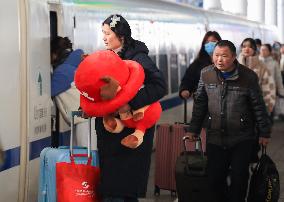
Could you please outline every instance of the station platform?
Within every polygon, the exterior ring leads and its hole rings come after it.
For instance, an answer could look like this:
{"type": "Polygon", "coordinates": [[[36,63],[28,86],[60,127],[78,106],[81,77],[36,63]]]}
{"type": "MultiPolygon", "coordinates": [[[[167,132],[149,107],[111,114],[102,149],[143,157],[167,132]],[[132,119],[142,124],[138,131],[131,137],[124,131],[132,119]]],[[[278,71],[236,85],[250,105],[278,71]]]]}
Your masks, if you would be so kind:
{"type": "MultiPolygon", "coordinates": [[[[276,164],[277,166],[280,177],[280,198],[278,202],[284,202],[284,122],[282,121],[276,121],[274,124],[272,132],[272,136],[271,141],[267,148],[267,152],[268,154],[276,164]]],[[[161,196],[155,196],[154,193],[154,183],[155,161],[155,152],[153,152],[152,157],[151,168],[150,173],[147,190],[147,194],[146,198],[140,199],[139,198],[139,202],[176,202],[178,201],[175,196],[171,196],[171,192],[166,190],[161,190],[160,195],[161,196]]]]}

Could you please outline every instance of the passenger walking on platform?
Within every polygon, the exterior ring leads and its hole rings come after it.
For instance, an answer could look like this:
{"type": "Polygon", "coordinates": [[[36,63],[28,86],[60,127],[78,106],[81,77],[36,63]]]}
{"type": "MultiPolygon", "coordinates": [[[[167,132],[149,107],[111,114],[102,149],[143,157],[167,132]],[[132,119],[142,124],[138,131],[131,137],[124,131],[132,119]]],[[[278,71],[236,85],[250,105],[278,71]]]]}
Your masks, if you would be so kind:
{"type": "MultiPolygon", "coordinates": [[[[272,58],[272,48],[270,44],[264,44],[261,46],[259,58],[266,66],[272,75],[275,82],[276,88],[276,95],[282,97],[284,97],[284,91],[282,78],[281,73],[278,62],[272,58]]],[[[271,115],[271,119],[273,122],[273,114],[275,113],[272,113],[271,115]]]]}
{"type": "Polygon", "coordinates": [[[238,58],[239,63],[248,67],[254,71],[258,76],[259,80],[259,84],[261,88],[264,99],[268,111],[270,114],[273,110],[275,105],[276,99],[276,90],[274,78],[264,63],[261,62],[256,54],[257,47],[256,46],[255,41],[251,38],[245,38],[241,44],[241,53],[238,58]]]}
{"type": "Polygon", "coordinates": [[[275,41],[272,45],[272,53],[271,53],[274,60],[276,60],[279,64],[281,59],[281,53],[280,51],[281,47],[281,43],[277,41],[275,41]]]}
{"type": "Polygon", "coordinates": [[[215,31],[208,31],[205,35],[202,41],[201,47],[197,57],[189,66],[185,74],[182,79],[180,86],[179,93],[180,97],[184,99],[187,99],[193,95],[197,88],[201,70],[205,67],[212,64],[212,56],[214,48],[216,43],[221,40],[221,38],[219,34],[215,31]]]}
{"type": "Polygon", "coordinates": [[[236,49],[233,43],[227,40],[221,40],[216,45],[213,55],[213,65],[207,67],[202,70],[194,104],[191,122],[187,131],[187,133],[191,139],[195,139],[201,128],[203,120],[207,113],[209,114],[209,122],[207,128],[207,149],[209,185],[212,191],[212,202],[245,202],[246,195],[249,176],[249,170],[250,154],[252,150],[252,146],[256,138],[254,130],[257,125],[259,132],[259,144],[267,145],[269,141],[271,127],[260,87],[258,83],[258,77],[255,72],[237,62],[236,57],[236,49]],[[231,183],[229,189],[228,193],[226,179],[228,175],[229,168],[231,168],[231,183]]]}
{"type": "MultiPolygon", "coordinates": [[[[58,36],[51,41],[51,63],[53,67],[53,71],[51,77],[51,95],[54,100],[56,104],[57,110],[59,110],[59,113],[57,113],[56,121],[58,121],[57,136],[59,132],[64,132],[70,130],[70,111],[78,110],[80,103],[80,93],[76,88],[74,84],[74,74],[76,70],[82,59],[84,52],[80,49],[73,50],[71,42],[69,38],[65,37],[58,36]]],[[[84,138],[86,133],[88,133],[88,123],[86,119],[78,118],[76,117],[75,121],[76,125],[75,139],[74,144],[83,146],[87,146],[87,140],[88,139],[84,138]]],[[[96,150],[96,138],[92,138],[92,148],[96,150]]],[[[64,142],[58,142],[55,144],[64,144],[64,142]]],[[[61,146],[59,145],[51,145],[54,146],[61,146]]]]}
{"type": "Polygon", "coordinates": [[[278,62],[272,58],[272,48],[270,44],[264,44],[261,46],[259,58],[266,66],[272,75],[275,81],[276,87],[276,94],[279,95],[284,96],[283,82],[282,80],[280,68],[278,62]]]}
{"type": "MultiPolygon", "coordinates": [[[[103,197],[103,202],[138,202],[138,197],[145,197],[149,173],[154,134],[155,126],[145,131],[143,143],[135,149],[131,149],[126,147],[121,144],[121,140],[125,137],[134,132],[134,129],[124,128],[122,132],[118,133],[109,133],[104,127],[102,118],[96,118],[96,131],[98,138],[98,148],[101,172],[101,181],[99,189],[103,197]]],[[[133,99],[127,104],[119,109],[119,112],[125,112],[138,109],[142,107],[153,103],[159,100],[165,95],[167,90],[165,81],[161,73],[148,55],[149,50],[143,42],[135,40],[131,37],[131,29],[127,21],[120,15],[110,15],[102,24],[103,39],[106,49],[112,50],[119,55],[122,59],[129,60],[133,60],[141,64],[144,69],[145,75],[144,85],[133,99]]]]}

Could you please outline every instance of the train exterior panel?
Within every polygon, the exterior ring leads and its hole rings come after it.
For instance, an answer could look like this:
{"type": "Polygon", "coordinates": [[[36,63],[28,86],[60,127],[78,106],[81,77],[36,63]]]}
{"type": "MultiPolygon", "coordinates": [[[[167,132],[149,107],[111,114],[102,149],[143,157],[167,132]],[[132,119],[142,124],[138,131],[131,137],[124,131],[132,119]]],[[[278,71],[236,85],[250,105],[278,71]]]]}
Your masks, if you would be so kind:
{"type": "MultiPolygon", "coordinates": [[[[30,202],[37,201],[39,162],[40,151],[45,147],[50,145],[51,137],[51,110],[53,106],[50,96],[50,38],[55,35],[68,36],[72,41],[75,48],[82,48],[87,54],[104,48],[102,39],[101,24],[105,18],[114,13],[122,14],[130,23],[134,38],[145,42],[149,48],[151,57],[165,76],[169,90],[167,95],[161,102],[164,110],[160,122],[167,123],[183,120],[183,107],[179,106],[182,102],[178,97],[178,87],[187,67],[197,55],[203,36],[207,30],[217,30],[223,38],[231,40],[238,46],[243,38],[248,37],[260,38],[265,42],[272,42],[278,40],[274,27],[270,27],[220,12],[206,11],[189,6],[163,1],[138,0],[26,0],[0,1],[0,24],[2,28],[0,33],[1,49],[1,64],[0,85],[1,91],[0,143],[6,155],[5,163],[0,167],[0,201],[25,201],[30,202]]],[[[69,128],[66,124],[61,130],[63,138],[67,136],[69,128]]]]}
{"type": "Polygon", "coordinates": [[[1,101],[0,110],[1,114],[0,119],[0,128],[1,146],[5,152],[7,159],[2,167],[0,174],[0,184],[1,188],[0,193],[1,198],[0,201],[4,201],[7,199],[14,201],[18,201],[19,186],[18,188],[20,170],[18,165],[20,164],[20,145],[21,131],[20,127],[21,123],[21,89],[20,87],[21,83],[20,79],[21,75],[20,66],[20,51],[19,26],[18,28],[19,23],[18,2],[14,0],[10,1],[0,1],[0,26],[1,24],[0,38],[1,50],[0,48],[1,62],[1,72],[0,76],[1,88],[1,101]]]}

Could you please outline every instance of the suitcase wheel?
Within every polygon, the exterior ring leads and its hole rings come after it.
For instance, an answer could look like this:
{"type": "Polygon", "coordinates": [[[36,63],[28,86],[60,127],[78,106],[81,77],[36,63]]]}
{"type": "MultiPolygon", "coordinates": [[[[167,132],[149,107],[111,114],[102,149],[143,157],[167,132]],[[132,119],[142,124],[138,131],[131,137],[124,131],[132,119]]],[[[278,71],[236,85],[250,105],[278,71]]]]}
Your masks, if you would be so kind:
{"type": "Polygon", "coordinates": [[[160,188],[156,185],[155,184],[154,195],[156,196],[160,196],[160,188]]]}

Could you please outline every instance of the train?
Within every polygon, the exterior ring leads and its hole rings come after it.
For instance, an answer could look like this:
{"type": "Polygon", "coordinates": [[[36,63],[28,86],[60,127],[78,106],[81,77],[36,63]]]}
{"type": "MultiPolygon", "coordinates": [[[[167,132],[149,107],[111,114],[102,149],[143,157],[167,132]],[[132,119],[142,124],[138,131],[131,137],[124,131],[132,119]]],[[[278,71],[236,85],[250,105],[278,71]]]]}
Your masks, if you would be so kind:
{"type": "MultiPolygon", "coordinates": [[[[223,39],[232,40],[238,48],[241,42],[245,37],[259,38],[266,43],[272,43],[279,40],[276,27],[266,25],[252,21],[220,11],[207,11],[184,4],[166,1],[140,0],[11,0],[0,2],[0,24],[2,28],[0,34],[1,73],[0,78],[1,98],[0,113],[0,146],[5,155],[4,162],[0,168],[0,202],[32,202],[37,201],[39,173],[39,156],[42,148],[50,146],[52,130],[51,117],[54,106],[50,94],[50,78],[51,74],[50,55],[50,39],[56,36],[66,36],[70,38],[75,48],[81,48],[87,53],[91,53],[97,50],[104,49],[101,27],[103,20],[111,14],[120,14],[126,18],[130,24],[133,38],[145,42],[150,51],[150,56],[164,75],[168,86],[168,94],[161,100],[163,111],[160,123],[169,123],[177,121],[183,121],[182,111],[183,113],[182,101],[178,96],[179,84],[188,66],[198,54],[203,36],[209,30],[218,31],[223,39]]],[[[66,126],[60,134],[64,139],[70,129],[66,126]]],[[[193,101],[188,101],[190,106],[193,101]]]]}

